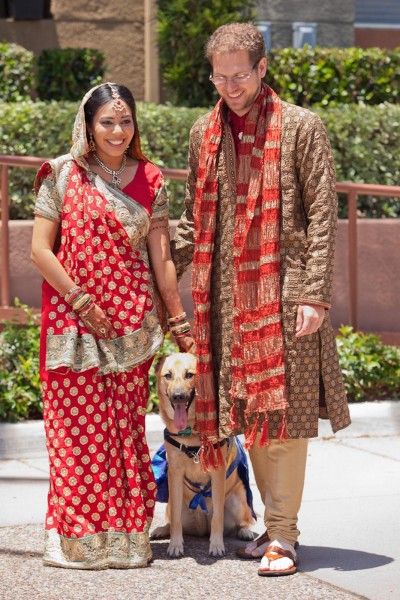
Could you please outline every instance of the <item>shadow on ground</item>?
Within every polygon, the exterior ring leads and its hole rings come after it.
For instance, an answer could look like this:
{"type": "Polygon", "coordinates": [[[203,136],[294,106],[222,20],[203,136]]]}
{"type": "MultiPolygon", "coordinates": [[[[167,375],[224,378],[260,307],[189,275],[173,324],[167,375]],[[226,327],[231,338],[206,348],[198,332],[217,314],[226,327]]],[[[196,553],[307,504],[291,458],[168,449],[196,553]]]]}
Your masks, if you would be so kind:
{"type": "MultiPolygon", "coordinates": [[[[310,572],[326,568],[341,571],[365,570],[382,566],[393,562],[394,558],[383,555],[361,551],[340,548],[317,546],[301,546],[298,551],[299,561],[299,571],[310,572]]],[[[240,546],[246,546],[243,542],[230,538],[225,538],[225,545],[226,555],[222,557],[213,557],[208,555],[208,539],[185,536],[185,557],[190,557],[201,565],[211,565],[222,560],[239,560],[234,551],[240,546]]],[[[152,542],[153,556],[154,561],[167,559],[168,540],[152,542]]],[[[253,562],[255,569],[259,559],[253,561],[248,560],[244,562],[253,562]]],[[[181,560],[177,558],[168,560],[181,560]]]]}

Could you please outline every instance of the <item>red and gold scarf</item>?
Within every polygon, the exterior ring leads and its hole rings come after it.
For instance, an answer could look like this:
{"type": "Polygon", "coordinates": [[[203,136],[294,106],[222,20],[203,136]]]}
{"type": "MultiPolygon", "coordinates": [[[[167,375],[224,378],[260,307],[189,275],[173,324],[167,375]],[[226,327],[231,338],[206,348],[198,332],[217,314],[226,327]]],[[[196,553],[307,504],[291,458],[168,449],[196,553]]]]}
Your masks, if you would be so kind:
{"type": "MultiPolygon", "coordinates": [[[[287,438],[285,412],[288,405],[285,393],[284,350],[281,317],[280,282],[280,155],[282,107],[279,97],[264,84],[247,116],[242,140],[243,152],[240,156],[237,172],[237,196],[233,245],[234,257],[232,379],[230,394],[232,399],[231,424],[233,429],[238,427],[235,407],[238,401],[244,403],[246,447],[253,446],[257,431],[261,430],[260,444],[268,444],[268,412],[279,410],[283,411],[279,438],[287,438]]],[[[195,248],[193,263],[193,297],[195,308],[195,335],[198,358],[196,409],[196,428],[202,439],[201,465],[206,469],[219,465],[223,457],[212,446],[218,438],[218,410],[214,383],[211,344],[210,288],[219,185],[217,171],[223,128],[222,111],[224,107],[222,98],[213,109],[201,143],[194,208],[195,248]]]]}

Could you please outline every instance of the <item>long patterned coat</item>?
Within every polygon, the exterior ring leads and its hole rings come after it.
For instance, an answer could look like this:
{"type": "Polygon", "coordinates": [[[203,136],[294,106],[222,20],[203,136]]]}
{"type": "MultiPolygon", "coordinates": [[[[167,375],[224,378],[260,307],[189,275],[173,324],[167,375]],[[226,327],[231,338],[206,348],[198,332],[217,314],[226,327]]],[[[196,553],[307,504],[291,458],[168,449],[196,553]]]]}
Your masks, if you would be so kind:
{"type": "MultiPolygon", "coordinates": [[[[310,438],[318,435],[318,417],[329,418],[334,433],[350,424],[348,408],[337,355],[334,333],[329,318],[337,219],[337,207],[334,165],[330,146],[324,126],[317,115],[305,109],[283,102],[281,150],[281,192],[282,206],[281,229],[281,289],[282,319],[284,338],[286,383],[289,403],[288,416],[288,433],[290,438],[310,438]],[[312,303],[326,307],[324,322],[316,333],[299,338],[294,338],[298,303],[312,303]]],[[[231,380],[231,350],[233,331],[233,234],[236,198],[236,154],[230,125],[225,121],[218,166],[219,200],[211,279],[212,345],[215,383],[218,391],[219,431],[221,437],[244,431],[232,431],[229,416],[232,401],[229,395],[231,380]]],[[[194,248],[193,209],[200,144],[209,117],[208,113],[196,121],[190,133],[189,170],[185,202],[186,208],[177,227],[172,247],[173,257],[179,277],[192,260],[194,248]]],[[[273,412],[269,418],[270,438],[277,438],[280,415],[273,412]]]]}

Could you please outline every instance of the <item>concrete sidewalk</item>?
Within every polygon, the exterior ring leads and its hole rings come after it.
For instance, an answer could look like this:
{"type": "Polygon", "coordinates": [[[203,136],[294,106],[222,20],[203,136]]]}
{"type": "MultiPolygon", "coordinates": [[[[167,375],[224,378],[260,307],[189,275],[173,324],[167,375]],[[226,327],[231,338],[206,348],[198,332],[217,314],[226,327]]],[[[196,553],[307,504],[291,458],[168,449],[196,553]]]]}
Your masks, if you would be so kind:
{"type": "MultiPolygon", "coordinates": [[[[43,442],[33,446],[35,458],[18,457],[0,462],[0,600],[73,600],[165,599],[177,596],[195,600],[228,598],[246,600],[266,596],[275,600],[297,600],[367,598],[371,600],[400,599],[400,541],[398,516],[400,503],[400,402],[382,402],[351,405],[353,425],[333,438],[328,423],[321,422],[320,437],[310,442],[307,477],[300,519],[302,533],[299,554],[301,572],[291,577],[274,579],[257,577],[257,562],[236,560],[234,549],[239,543],[232,539],[226,540],[227,557],[217,560],[207,556],[207,539],[186,539],[185,557],[178,560],[166,560],[167,540],[153,543],[154,561],[151,568],[134,571],[111,570],[98,572],[72,571],[43,567],[41,561],[44,516],[48,481],[47,459],[44,455],[43,442]]],[[[148,419],[148,439],[153,452],[161,442],[162,426],[157,416],[151,414],[148,419]]],[[[263,508],[252,477],[256,511],[262,516],[263,508]]],[[[164,507],[160,505],[156,508],[155,525],[161,524],[164,507]]],[[[263,529],[262,517],[255,528],[260,533],[263,529]]],[[[40,435],[41,424],[36,425],[40,435]]]]}

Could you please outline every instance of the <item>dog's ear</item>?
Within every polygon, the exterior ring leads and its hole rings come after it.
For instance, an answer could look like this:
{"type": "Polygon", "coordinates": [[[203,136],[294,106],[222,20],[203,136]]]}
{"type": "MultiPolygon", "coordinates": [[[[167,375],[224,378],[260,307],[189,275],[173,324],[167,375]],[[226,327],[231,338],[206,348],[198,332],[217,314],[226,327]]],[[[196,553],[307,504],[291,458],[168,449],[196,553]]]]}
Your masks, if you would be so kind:
{"type": "Polygon", "coordinates": [[[166,356],[161,356],[155,361],[154,366],[154,370],[156,375],[158,374],[164,362],[165,362],[166,356]]]}

